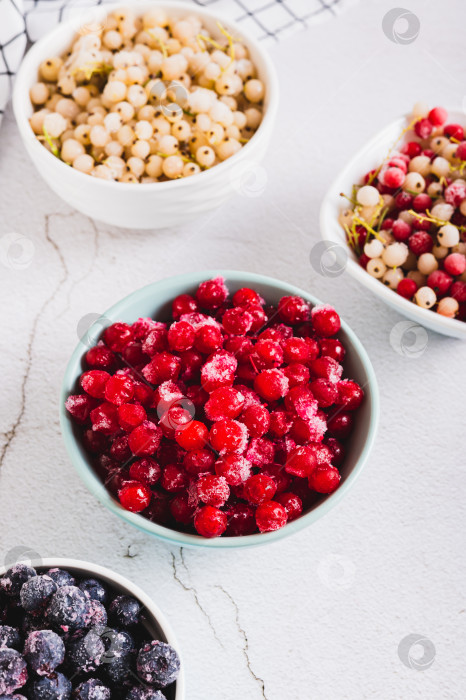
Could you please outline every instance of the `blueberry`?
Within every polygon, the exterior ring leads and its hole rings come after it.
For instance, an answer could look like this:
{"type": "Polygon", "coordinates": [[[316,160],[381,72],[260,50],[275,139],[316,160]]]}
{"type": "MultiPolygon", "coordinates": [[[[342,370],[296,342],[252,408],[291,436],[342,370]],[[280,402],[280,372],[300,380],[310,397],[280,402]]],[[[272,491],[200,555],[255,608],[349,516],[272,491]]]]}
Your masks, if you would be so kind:
{"type": "Polygon", "coordinates": [[[103,585],[98,580],[90,578],[91,579],[85,579],[80,582],[79,587],[82,591],[88,594],[90,598],[99,602],[105,604],[107,600],[107,592],[103,585]]]}
{"type": "Polygon", "coordinates": [[[51,599],[47,611],[47,618],[53,626],[66,632],[84,628],[88,623],[88,617],[90,609],[89,604],[89,600],[85,594],[78,588],[73,586],[63,586],[58,589],[51,599]]]}
{"type": "Polygon", "coordinates": [[[36,612],[45,607],[51,597],[57,590],[57,585],[48,575],[38,575],[25,582],[21,589],[20,595],[21,605],[26,612],[36,612]]]}
{"type": "Polygon", "coordinates": [[[114,630],[109,628],[105,628],[102,634],[106,650],[102,660],[101,671],[112,684],[119,684],[125,680],[130,672],[134,648],[132,638],[127,633],[114,630]]]}
{"type": "Polygon", "coordinates": [[[19,596],[23,584],[33,577],[37,576],[36,570],[22,563],[17,563],[6,572],[0,580],[0,589],[5,592],[9,596],[19,596]]]}
{"type": "Polygon", "coordinates": [[[141,609],[140,603],[134,598],[129,596],[122,595],[116,597],[109,606],[109,611],[112,621],[119,626],[125,627],[137,624],[139,621],[139,617],[141,609]]]}
{"type": "Polygon", "coordinates": [[[155,640],[143,646],[139,652],[137,663],[137,668],[138,676],[145,682],[160,688],[164,687],[175,681],[178,676],[180,668],[180,660],[178,654],[169,644],[155,640]]]}
{"type": "Polygon", "coordinates": [[[165,696],[160,690],[156,690],[140,686],[132,688],[126,696],[126,700],[166,700],[165,696]]]}
{"type": "Polygon", "coordinates": [[[65,677],[62,673],[57,672],[50,678],[44,677],[34,681],[31,688],[30,695],[31,700],[67,700],[71,697],[72,685],[69,679],[65,677]]]}
{"type": "Polygon", "coordinates": [[[63,663],[65,655],[65,646],[63,640],[54,632],[50,630],[41,630],[32,632],[27,637],[24,648],[24,656],[30,667],[37,675],[43,676],[52,674],[59,665],[63,663]]]}
{"type": "Polygon", "coordinates": [[[108,688],[98,679],[91,678],[80,684],[73,693],[74,700],[110,700],[111,696],[110,688],[108,688]]]}
{"type": "Polygon", "coordinates": [[[11,695],[16,690],[24,686],[27,681],[28,675],[26,662],[18,651],[8,648],[2,648],[0,651],[0,694],[11,695]]]}
{"type": "Polygon", "coordinates": [[[103,656],[106,650],[104,641],[102,638],[102,630],[95,628],[87,632],[79,639],[71,641],[68,648],[67,658],[74,672],[79,673],[87,673],[95,671],[101,665],[103,656]]]}
{"type": "Polygon", "coordinates": [[[68,572],[62,569],[57,568],[53,568],[46,572],[47,575],[53,579],[58,587],[67,586],[75,586],[76,582],[75,578],[68,572]]]}
{"type": "Polygon", "coordinates": [[[107,613],[106,609],[103,604],[93,599],[89,599],[89,626],[94,626],[98,625],[105,626],[107,625],[107,613]]]}
{"type": "Polygon", "coordinates": [[[20,634],[18,629],[7,625],[0,625],[0,648],[6,647],[18,649],[21,644],[21,639],[20,634]]]}

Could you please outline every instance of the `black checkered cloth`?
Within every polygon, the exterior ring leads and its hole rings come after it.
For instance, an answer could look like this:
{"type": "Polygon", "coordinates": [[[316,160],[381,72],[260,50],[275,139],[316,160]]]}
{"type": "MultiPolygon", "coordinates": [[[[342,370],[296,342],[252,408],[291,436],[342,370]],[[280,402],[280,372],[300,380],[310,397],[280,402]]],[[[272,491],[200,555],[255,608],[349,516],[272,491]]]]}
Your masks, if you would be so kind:
{"type": "MultiPolygon", "coordinates": [[[[82,12],[87,7],[104,4],[114,0],[0,0],[0,119],[11,92],[12,82],[26,48],[57,24],[82,12]]],[[[336,16],[341,7],[347,5],[352,0],[192,0],[195,4],[211,8],[218,14],[237,22],[252,36],[260,40],[275,42],[297,30],[307,28],[310,24],[336,16]]]]}

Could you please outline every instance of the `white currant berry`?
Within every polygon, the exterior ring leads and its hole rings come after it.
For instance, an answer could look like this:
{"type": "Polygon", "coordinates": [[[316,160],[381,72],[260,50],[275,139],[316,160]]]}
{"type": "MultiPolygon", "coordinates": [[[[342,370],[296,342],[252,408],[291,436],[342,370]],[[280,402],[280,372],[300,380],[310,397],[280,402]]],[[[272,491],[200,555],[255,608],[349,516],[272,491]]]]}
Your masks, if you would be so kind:
{"type": "Polygon", "coordinates": [[[356,198],[359,204],[363,206],[375,206],[379,203],[380,197],[378,190],[374,187],[370,185],[365,185],[360,188],[357,192],[356,198]]]}
{"type": "Polygon", "coordinates": [[[446,247],[451,247],[458,244],[459,240],[460,240],[459,231],[457,227],[451,224],[448,224],[441,227],[438,231],[437,236],[438,242],[442,245],[446,247]]]}
{"type": "Polygon", "coordinates": [[[422,193],[425,189],[425,179],[420,173],[416,172],[409,172],[406,177],[402,187],[403,190],[408,190],[416,193],[417,194],[422,193]]]}
{"type": "Polygon", "coordinates": [[[458,301],[452,297],[445,297],[439,300],[437,309],[437,313],[450,318],[454,318],[458,312],[459,306],[458,301]]]}
{"type": "Polygon", "coordinates": [[[382,278],[383,283],[390,288],[396,290],[400,281],[404,278],[403,271],[399,268],[391,268],[387,269],[382,278]]]}
{"type": "Polygon", "coordinates": [[[382,242],[375,238],[370,241],[366,242],[364,246],[364,253],[370,258],[377,258],[381,257],[384,250],[384,246],[382,242]]]}
{"type": "Polygon", "coordinates": [[[438,264],[437,259],[433,253],[424,253],[419,256],[418,261],[418,268],[421,273],[428,276],[432,272],[438,269],[438,264]]]}
{"type": "Polygon", "coordinates": [[[437,299],[434,290],[427,286],[422,286],[424,287],[419,288],[415,294],[415,301],[420,307],[428,309],[433,307],[435,304],[437,299]]]}
{"type": "Polygon", "coordinates": [[[368,261],[366,269],[369,274],[377,279],[381,279],[385,273],[387,269],[385,264],[380,256],[379,258],[374,258],[368,261]]]}
{"type": "Polygon", "coordinates": [[[400,266],[404,264],[407,258],[409,250],[407,245],[402,242],[394,242],[387,246],[384,250],[381,256],[385,264],[389,267],[396,267],[400,266]]]}

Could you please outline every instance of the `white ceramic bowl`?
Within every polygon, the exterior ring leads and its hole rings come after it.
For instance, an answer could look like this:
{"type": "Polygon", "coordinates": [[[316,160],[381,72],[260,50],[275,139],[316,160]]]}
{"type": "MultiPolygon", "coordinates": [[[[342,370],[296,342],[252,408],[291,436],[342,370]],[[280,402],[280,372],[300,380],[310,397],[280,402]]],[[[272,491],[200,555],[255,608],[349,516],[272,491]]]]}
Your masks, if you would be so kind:
{"type": "MultiPolygon", "coordinates": [[[[365,173],[379,166],[407,124],[408,115],[404,115],[393,122],[373,137],[347,164],[332,183],[322,203],[320,213],[320,225],[321,235],[324,240],[336,245],[335,251],[337,258],[343,259],[347,254],[341,250],[338,256],[338,247],[340,246],[349,251],[345,269],[364,286],[390,306],[412,321],[429,329],[445,335],[466,339],[466,322],[445,317],[435,312],[424,309],[404,298],[367,273],[359,264],[355,256],[347,246],[345,233],[338,220],[341,210],[348,207],[339,193],[351,194],[353,184],[360,182],[365,173]]],[[[464,123],[464,114],[449,110],[449,122],[464,123]]]]}
{"type": "MultiPolygon", "coordinates": [[[[177,652],[181,660],[180,674],[176,682],[168,690],[164,691],[168,700],[186,700],[184,666],[180,651],[180,647],[169,622],[159,608],[144,591],[128,579],[109,569],[96,564],[67,558],[45,558],[38,561],[33,560],[29,563],[38,571],[45,571],[51,568],[59,568],[64,569],[77,576],[84,577],[95,577],[105,582],[120,593],[131,596],[139,600],[143,607],[144,625],[153,638],[169,643],[177,652]]],[[[13,563],[0,568],[1,577],[13,563]]]]}
{"type": "MultiPolygon", "coordinates": [[[[231,30],[232,34],[244,40],[266,89],[265,107],[263,121],[251,140],[235,155],[223,162],[197,175],[172,181],[144,184],[121,183],[101,180],[77,171],[54,156],[37,140],[28,122],[33,111],[29,96],[30,87],[38,80],[38,67],[43,60],[54,55],[60,55],[69,48],[76,34],[77,22],[72,19],[61,24],[40,40],[28,51],[17,75],[13,95],[13,109],[23,142],[35,166],[52,190],[71,206],[86,215],[105,223],[126,228],[158,229],[180,225],[221,205],[245,185],[245,180],[264,176],[258,167],[265,154],[272,132],[278,104],[278,83],[274,67],[267,53],[259,43],[250,37],[236,24],[192,3],[150,1],[137,2],[137,8],[141,14],[156,5],[164,7],[171,16],[197,15],[213,36],[219,34],[218,21],[231,30]]],[[[95,20],[95,10],[90,8],[88,17],[84,12],[80,16],[81,24],[95,20]]],[[[121,5],[105,7],[109,12],[121,5]]]]}

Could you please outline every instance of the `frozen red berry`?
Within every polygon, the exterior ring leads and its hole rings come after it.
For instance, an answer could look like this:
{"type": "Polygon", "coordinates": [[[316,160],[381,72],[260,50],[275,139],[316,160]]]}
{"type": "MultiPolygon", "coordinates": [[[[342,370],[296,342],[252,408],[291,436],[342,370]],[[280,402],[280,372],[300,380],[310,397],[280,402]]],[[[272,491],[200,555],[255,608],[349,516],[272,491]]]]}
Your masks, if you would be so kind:
{"type": "Polygon", "coordinates": [[[218,508],[211,506],[204,506],[197,511],[194,520],[194,525],[196,530],[201,536],[209,538],[221,536],[225,532],[227,525],[227,515],[218,508]]]}
{"type": "Polygon", "coordinates": [[[248,478],[244,485],[244,492],[247,499],[254,505],[258,505],[273,498],[277,489],[275,482],[271,477],[264,474],[257,474],[248,478]]]}
{"type": "Polygon", "coordinates": [[[198,450],[203,448],[207,444],[209,432],[207,427],[202,422],[194,420],[192,420],[185,425],[178,428],[175,433],[175,438],[178,444],[185,450],[198,450]]]}
{"type": "Polygon", "coordinates": [[[229,486],[225,478],[222,476],[208,474],[200,477],[196,485],[197,495],[200,501],[207,505],[219,507],[224,505],[228,499],[230,494],[229,486]]]}
{"type": "Polygon", "coordinates": [[[244,398],[240,391],[233,387],[228,386],[215,389],[211,394],[204,407],[205,412],[207,419],[213,422],[220,420],[232,418],[236,418],[242,410],[244,403],[244,398]]]}
{"type": "Polygon", "coordinates": [[[133,332],[131,328],[127,323],[118,322],[106,328],[103,334],[103,339],[106,345],[114,352],[121,352],[126,345],[133,340],[133,332]]]}
{"type": "Polygon", "coordinates": [[[335,335],[340,329],[341,323],[340,318],[336,311],[331,306],[325,305],[319,305],[321,306],[316,306],[312,309],[311,316],[313,326],[317,334],[322,337],[329,337],[335,335]]]}
{"type": "Polygon", "coordinates": [[[130,481],[119,490],[118,495],[121,505],[126,509],[137,513],[142,511],[149,506],[152,496],[152,492],[148,486],[137,481],[130,481]]]}
{"type": "Polygon", "coordinates": [[[209,438],[210,443],[213,449],[220,454],[231,453],[235,452],[240,453],[244,451],[247,445],[247,441],[248,435],[246,426],[238,421],[230,419],[218,421],[214,423],[210,431],[209,438]]]}
{"type": "Polygon", "coordinates": [[[152,487],[159,481],[162,471],[159,464],[154,459],[147,457],[137,460],[132,463],[129,470],[129,474],[132,479],[152,487]]]}
{"type": "Polygon", "coordinates": [[[314,452],[312,448],[308,446],[300,446],[302,447],[297,447],[291,451],[285,464],[285,471],[290,474],[300,477],[309,477],[312,472],[315,468],[317,464],[317,460],[314,452]]]}
{"type": "Polygon", "coordinates": [[[107,380],[105,387],[105,399],[111,403],[119,406],[131,400],[134,394],[134,382],[130,377],[124,374],[115,374],[107,380]]]}
{"type": "Polygon", "coordinates": [[[329,494],[336,490],[339,485],[341,478],[341,476],[337,468],[329,465],[327,466],[319,467],[310,475],[309,482],[310,488],[318,493],[329,494]]]}
{"type": "Polygon", "coordinates": [[[250,437],[261,437],[269,431],[270,421],[269,413],[266,407],[260,404],[254,404],[245,409],[238,418],[238,420],[246,425],[250,437]]]}
{"type": "Polygon", "coordinates": [[[107,383],[110,378],[110,374],[108,372],[101,370],[91,370],[82,374],[80,380],[81,386],[85,392],[94,398],[99,399],[103,399],[105,395],[105,388],[107,383]]]}
{"type": "Polygon", "coordinates": [[[111,370],[115,365],[116,359],[113,352],[103,344],[98,344],[88,350],[85,357],[86,363],[91,368],[102,370],[111,370]]]}
{"type": "Polygon", "coordinates": [[[297,296],[285,296],[280,299],[278,306],[278,312],[281,319],[286,323],[293,325],[302,323],[308,320],[310,313],[309,303],[297,296]]]}
{"type": "Polygon", "coordinates": [[[302,512],[303,508],[302,500],[299,496],[292,492],[284,492],[276,495],[275,500],[279,503],[285,508],[287,515],[287,522],[294,520],[300,516],[302,512]]]}
{"type": "Polygon", "coordinates": [[[162,429],[150,421],[146,420],[140,425],[133,429],[129,435],[129,446],[134,455],[141,456],[150,456],[155,453],[160,444],[162,436],[162,429]]]}
{"type": "Polygon", "coordinates": [[[237,454],[226,454],[215,462],[215,471],[218,476],[224,477],[226,481],[229,485],[236,486],[246,481],[249,477],[251,473],[251,464],[244,456],[237,454]]]}
{"type": "Polygon", "coordinates": [[[215,456],[210,450],[202,448],[187,452],[183,460],[184,467],[189,474],[193,476],[213,471],[213,469],[215,462],[215,456]]]}
{"type": "Polygon", "coordinates": [[[256,378],[254,382],[254,389],[262,398],[268,401],[275,401],[281,398],[287,394],[289,386],[289,380],[281,369],[269,369],[261,372],[256,378]]]}
{"type": "Polygon", "coordinates": [[[260,504],[257,508],[255,516],[256,518],[256,523],[261,533],[275,531],[285,526],[287,519],[287,512],[283,505],[275,501],[267,501],[267,502],[260,504]]]}
{"type": "Polygon", "coordinates": [[[344,409],[352,411],[358,409],[362,402],[364,395],[362,388],[354,381],[346,379],[339,382],[337,386],[338,392],[338,397],[335,403],[342,406],[344,409]]]}
{"type": "Polygon", "coordinates": [[[253,506],[241,503],[236,503],[229,507],[227,513],[228,521],[228,525],[226,533],[229,536],[244,536],[252,534],[256,531],[255,510],[253,506]]]}
{"type": "Polygon", "coordinates": [[[196,300],[191,295],[187,294],[183,294],[178,296],[173,300],[172,307],[172,315],[175,320],[178,320],[183,314],[193,313],[198,311],[198,304],[196,300]]]}
{"type": "Polygon", "coordinates": [[[215,310],[222,306],[226,300],[228,295],[228,291],[225,285],[223,277],[218,278],[201,283],[196,293],[196,299],[200,307],[209,310],[215,310]]]}

